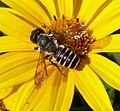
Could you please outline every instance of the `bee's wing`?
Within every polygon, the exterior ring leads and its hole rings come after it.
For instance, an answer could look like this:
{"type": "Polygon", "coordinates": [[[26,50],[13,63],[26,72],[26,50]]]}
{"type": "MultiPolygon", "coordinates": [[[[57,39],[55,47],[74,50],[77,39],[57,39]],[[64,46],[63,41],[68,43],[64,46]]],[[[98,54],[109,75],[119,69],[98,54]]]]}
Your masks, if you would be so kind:
{"type": "Polygon", "coordinates": [[[63,76],[68,76],[68,71],[69,69],[65,67],[61,66],[62,67],[58,67],[60,68],[58,69],[63,76]]]}
{"type": "Polygon", "coordinates": [[[44,53],[40,53],[39,55],[38,64],[37,65],[35,74],[34,79],[36,88],[38,88],[42,86],[42,84],[44,84],[47,78],[48,77],[46,68],[45,59],[44,53]]]}

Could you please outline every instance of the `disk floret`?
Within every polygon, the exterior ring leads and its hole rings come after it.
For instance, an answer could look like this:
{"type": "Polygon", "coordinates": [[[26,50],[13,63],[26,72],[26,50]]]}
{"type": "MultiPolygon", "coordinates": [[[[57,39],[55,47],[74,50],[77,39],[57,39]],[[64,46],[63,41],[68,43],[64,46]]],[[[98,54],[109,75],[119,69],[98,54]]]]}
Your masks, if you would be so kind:
{"type": "Polygon", "coordinates": [[[59,43],[60,44],[68,46],[73,52],[77,54],[81,57],[84,57],[84,55],[87,55],[90,50],[89,48],[91,44],[96,40],[92,38],[94,37],[92,37],[90,32],[92,32],[87,28],[89,27],[85,24],[80,22],[79,19],[73,19],[69,20],[64,17],[62,19],[58,19],[58,21],[55,17],[55,21],[52,22],[52,25],[48,26],[46,26],[46,33],[50,33],[53,34],[54,37],[57,38],[57,39],[59,43]]]}

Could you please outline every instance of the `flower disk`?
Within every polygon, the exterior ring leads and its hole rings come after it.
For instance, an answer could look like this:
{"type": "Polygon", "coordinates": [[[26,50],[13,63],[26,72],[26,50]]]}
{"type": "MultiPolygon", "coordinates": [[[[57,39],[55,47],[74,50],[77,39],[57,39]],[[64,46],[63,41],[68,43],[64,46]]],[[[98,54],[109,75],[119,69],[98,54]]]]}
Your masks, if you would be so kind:
{"type": "Polygon", "coordinates": [[[90,50],[90,46],[95,40],[91,35],[91,31],[89,30],[87,25],[83,23],[80,22],[79,18],[75,19],[69,19],[71,20],[66,19],[64,15],[63,16],[61,19],[56,19],[56,18],[55,16],[55,21],[52,22],[52,25],[48,26],[45,25],[44,27],[46,31],[46,33],[50,33],[54,35],[53,36],[57,38],[59,44],[65,45],[71,48],[72,51],[77,54],[81,57],[84,57],[84,55],[87,55],[90,50]]]}
{"type": "MultiPolygon", "coordinates": [[[[0,110],[21,111],[64,111],[75,110],[71,107],[73,99],[75,90],[76,88],[79,94],[80,93],[86,102],[92,110],[97,111],[114,111],[108,94],[106,90],[102,81],[104,81],[112,87],[120,91],[120,66],[114,62],[105,57],[100,54],[106,52],[120,52],[120,34],[116,34],[112,33],[120,28],[120,0],[0,0],[0,4],[3,2],[10,7],[0,7],[0,31],[6,34],[0,38],[0,105],[0,110]],[[40,47],[41,39],[39,39],[46,36],[50,38],[51,43],[54,47],[55,51],[48,57],[46,52],[40,47]],[[59,58],[61,53],[63,58],[58,61],[53,62],[48,58],[56,54],[57,53],[59,58]],[[69,66],[74,63],[78,67],[71,69],[64,65],[68,59],[69,63],[69,66]],[[37,83],[40,84],[40,87],[35,87],[37,83]],[[34,29],[38,29],[38,33],[34,33],[37,31],[34,29]],[[61,49],[65,46],[64,51],[61,49]],[[57,51],[61,52],[58,55],[57,51]],[[41,38],[40,34],[43,36],[41,38]],[[58,64],[61,62],[62,64],[58,64]]],[[[46,42],[44,46],[48,46],[46,50],[50,47],[46,42]]]]}

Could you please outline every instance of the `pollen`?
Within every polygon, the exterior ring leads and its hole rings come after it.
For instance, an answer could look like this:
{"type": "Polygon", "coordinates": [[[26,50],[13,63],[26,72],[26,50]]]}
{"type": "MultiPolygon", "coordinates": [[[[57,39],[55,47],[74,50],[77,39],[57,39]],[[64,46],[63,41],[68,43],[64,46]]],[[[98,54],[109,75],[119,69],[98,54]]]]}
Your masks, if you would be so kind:
{"type": "Polygon", "coordinates": [[[77,19],[73,18],[75,19],[71,19],[69,20],[64,17],[64,15],[61,19],[57,19],[54,15],[54,22],[53,20],[50,26],[46,26],[45,29],[46,29],[46,33],[53,34],[53,36],[57,39],[59,44],[64,45],[70,48],[71,48],[72,51],[81,57],[84,57],[84,55],[87,55],[90,50],[90,46],[95,40],[91,35],[91,31],[89,30],[87,25],[83,23],[82,24],[78,18],[77,19]]]}

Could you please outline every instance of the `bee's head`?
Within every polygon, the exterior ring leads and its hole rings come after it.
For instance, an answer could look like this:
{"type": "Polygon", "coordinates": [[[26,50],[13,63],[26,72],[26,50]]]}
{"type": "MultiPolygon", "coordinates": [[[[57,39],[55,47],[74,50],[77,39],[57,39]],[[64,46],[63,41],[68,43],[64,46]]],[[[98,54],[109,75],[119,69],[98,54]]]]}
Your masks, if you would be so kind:
{"type": "Polygon", "coordinates": [[[38,45],[41,49],[42,50],[52,51],[54,47],[56,47],[54,43],[53,36],[50,34],[40,34],[40,37],[39,35],[37,43],[38,45]]]}
{"type": "Polygon", "coordinates": [[[42,33],[46,33],[45,32],[43,29],[39,28],[36,29],[31,32],[30,39],[33,43],[37,44],[37,40],[38,36],[42,33]]]}

